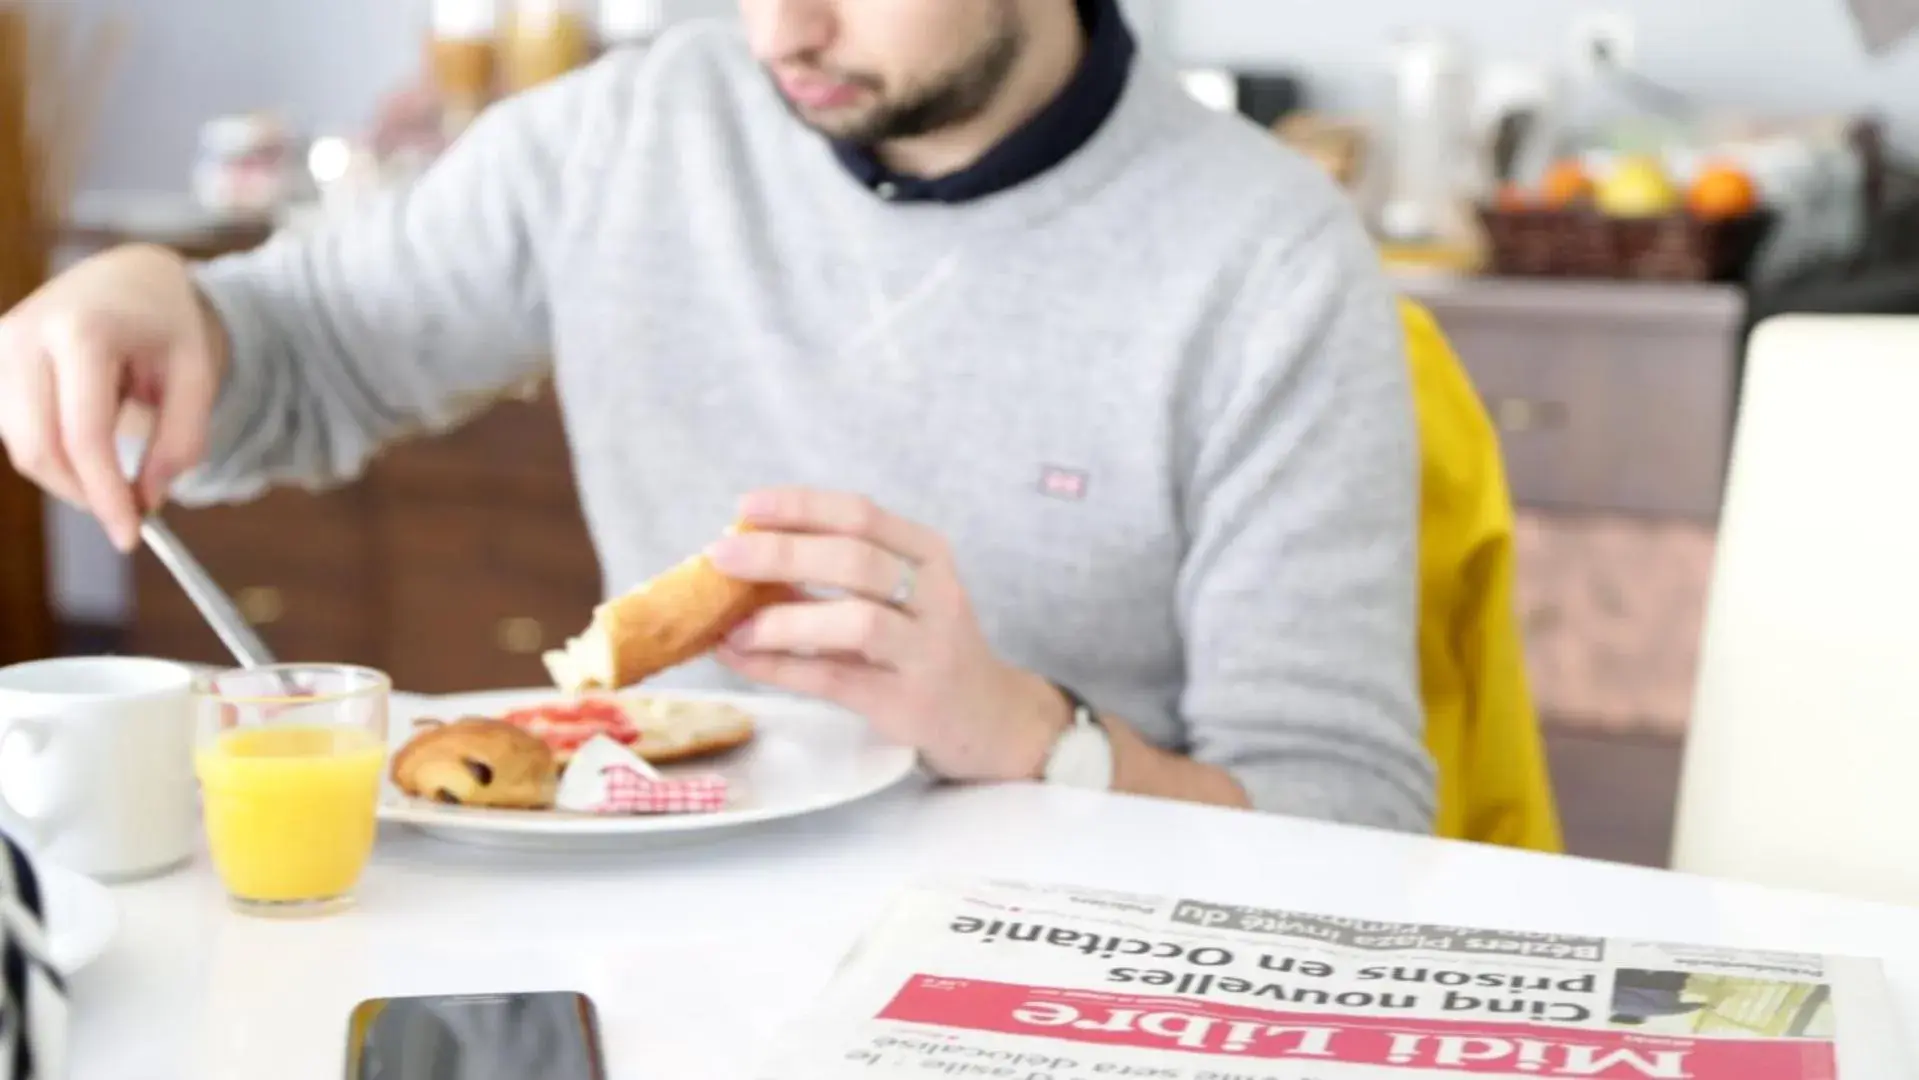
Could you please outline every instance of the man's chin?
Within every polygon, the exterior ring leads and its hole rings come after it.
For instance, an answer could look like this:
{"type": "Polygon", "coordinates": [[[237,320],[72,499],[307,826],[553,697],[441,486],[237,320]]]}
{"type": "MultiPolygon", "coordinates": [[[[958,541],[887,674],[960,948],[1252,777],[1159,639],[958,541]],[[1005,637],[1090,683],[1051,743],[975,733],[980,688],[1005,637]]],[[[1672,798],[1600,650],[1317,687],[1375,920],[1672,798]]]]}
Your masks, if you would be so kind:
{"type": "Polygon", "coordinates": [[[795,106],[792,111],[797,119],[806,127],[829,140],[864,145],[872,143],[872,118],[863,111],[837,110],[811,110],[795,106]]]}
{"type": "Polygon", "coordinates": [[[787,98],[787,111],[793,112],[793,119],[833,140],[852,138],[872,122],[866,110],[843,107],[839,109],[818,109],[806,106],[787,98]]]}

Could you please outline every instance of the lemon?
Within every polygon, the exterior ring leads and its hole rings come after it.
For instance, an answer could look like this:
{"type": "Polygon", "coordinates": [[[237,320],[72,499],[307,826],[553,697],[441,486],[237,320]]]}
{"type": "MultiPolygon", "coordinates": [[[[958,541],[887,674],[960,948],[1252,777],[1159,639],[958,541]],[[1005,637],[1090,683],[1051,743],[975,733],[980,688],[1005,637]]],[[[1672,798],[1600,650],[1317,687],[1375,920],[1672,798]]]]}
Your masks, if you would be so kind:
{"type": "Polygon", "coordinates": [[[1683,204],[1683,196],[1658,160],[1643,156],[1622,158],[1598,184],[1594,200],[1601,211],[1612,216],[1634,218],[1662,216],[1676,211],[1683,204]]]}

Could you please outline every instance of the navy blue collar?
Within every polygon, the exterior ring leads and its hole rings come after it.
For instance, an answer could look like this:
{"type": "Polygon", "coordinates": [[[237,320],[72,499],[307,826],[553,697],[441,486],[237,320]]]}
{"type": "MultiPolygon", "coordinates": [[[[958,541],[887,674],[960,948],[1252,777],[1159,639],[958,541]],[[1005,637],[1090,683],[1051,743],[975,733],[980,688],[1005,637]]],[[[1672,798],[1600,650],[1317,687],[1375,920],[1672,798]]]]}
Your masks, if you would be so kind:
{"type": "Polygon", "coordinates": [[[1126,86],[1137,46],[1115,0],[1076,0],[1089,40],[1080,68],[1058,96],[969,167],[942,177],[926,178],[894,173],[867,148],[839,142],[832,144],[836,157],[858,182],[894,202],[960,203],[985,197],[1025,182],[1058,165],[1090,140],[1116,107],[1126,86]]]}

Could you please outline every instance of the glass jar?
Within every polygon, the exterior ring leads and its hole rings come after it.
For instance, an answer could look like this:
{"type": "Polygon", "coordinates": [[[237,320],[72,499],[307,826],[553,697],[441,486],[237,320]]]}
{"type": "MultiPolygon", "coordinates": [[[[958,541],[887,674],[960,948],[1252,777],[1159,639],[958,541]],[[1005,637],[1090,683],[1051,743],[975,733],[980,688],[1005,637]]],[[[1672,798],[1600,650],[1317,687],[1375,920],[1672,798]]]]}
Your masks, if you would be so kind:
{"type": "Polygon", "coordinates": [[[586,63],[592,58],[593,38],[592,20],[584,9],[584,0],[518,0],[507,17],[501,41],[501,65],[506,93],[516,93],[562,75],[586,63]]]}
{"type": "Polygon", "coordinates": [[[497,86],[499,13],[497,0],[433,0],[430,40],[430,66],[434,87],[444,107],[444,124],[449,136],[463,129],[494,97],[497,86]]]}
{"type": "Polygon", "coordinates": [[[1476,157],[1472,141],[1472,64],[1462,45],[1448,32],[1418,28],[1399,33],[1392,44],[1392,111],[1387,132],[1383,199],[1377,224],[1381,235],[1391,243],[1448,247],[1458,244],[1469,245],[1472,231],[1471,191],[1461,182],[1476,157]]]}

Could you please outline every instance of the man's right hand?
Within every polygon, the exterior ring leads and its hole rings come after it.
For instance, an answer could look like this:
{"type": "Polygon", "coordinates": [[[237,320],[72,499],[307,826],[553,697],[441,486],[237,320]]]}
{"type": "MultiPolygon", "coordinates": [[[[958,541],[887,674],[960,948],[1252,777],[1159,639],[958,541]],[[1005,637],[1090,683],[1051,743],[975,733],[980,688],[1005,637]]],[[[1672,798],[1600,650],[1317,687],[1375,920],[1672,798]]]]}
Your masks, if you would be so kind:
{"type": "Polygon", "coordinates": [[[0,320],[0,438],[15,469],[55,496],[93,513],[122,551],[137,546],[142,513],[160,506],[173,480],[203,457],[210,414],[225,371],[225,333],[191,281],[187,263],[174,252],[137,244],[96,255],[50,282],[0,320]],[[151,420],[151,436],[136,483],[127,481],[117,451],[116,432],[124,421],[151,420]]]}

